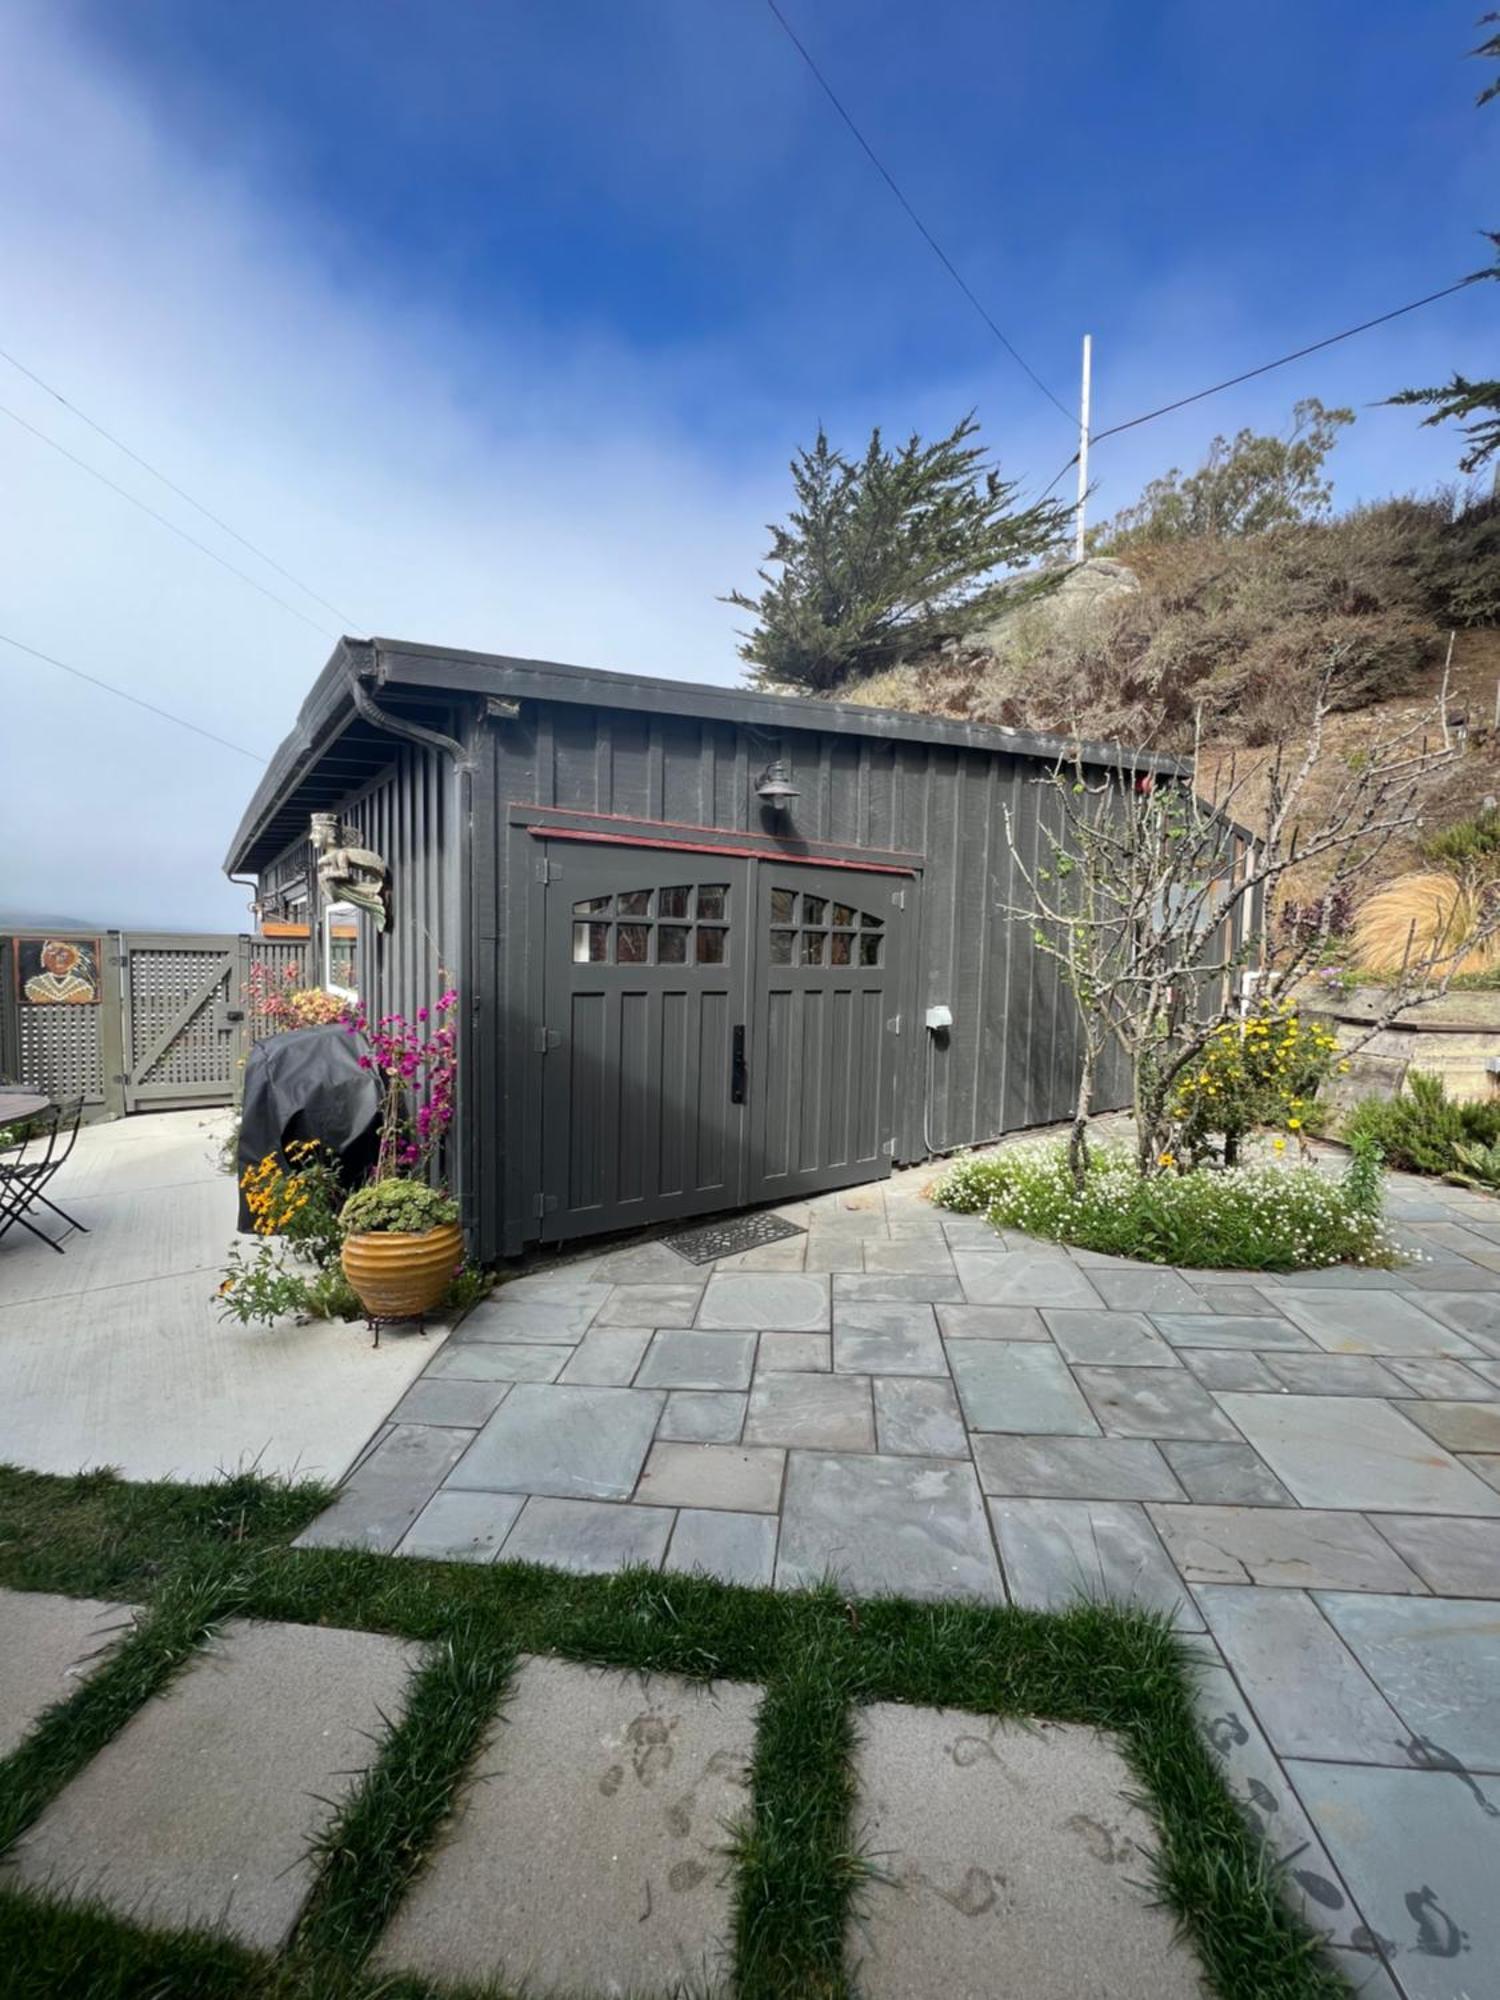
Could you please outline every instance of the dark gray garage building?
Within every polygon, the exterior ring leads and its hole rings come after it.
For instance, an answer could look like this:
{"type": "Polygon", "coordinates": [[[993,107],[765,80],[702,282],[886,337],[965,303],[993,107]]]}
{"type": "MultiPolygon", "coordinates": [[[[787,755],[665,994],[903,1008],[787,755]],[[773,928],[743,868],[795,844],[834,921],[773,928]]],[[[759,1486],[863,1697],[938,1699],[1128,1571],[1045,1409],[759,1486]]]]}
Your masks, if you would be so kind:
{"type": "MultiPolygon", "coordinates": [[[[1024,857],[1035,859],[1042,816],[1058,808],[1042,777],[1066,747],[1055,739],[926,717],[394,642],[346,640],[336,649],[243,817],[225,866],[256,878],[262,918],[319,913],[309,815],[329,811],[389,865],[389,929],[360,919],[358,987],[374,1012],[415,1010],[449,977],[462,993],[462,1084],[452,1172],[478,1256],[874,1180],[903,1163],[1068,1115],[1076,1075],[1073,1006],[1027,924],[1003,913],[1022,893],[1006,831],[1006,807],[1024,857]],[[765,795],[783,773],[797,794],[782,804],[765,795]],[[950,1010],[951,1028],[927,1028],[931,1008],[950,1010]]],[[[1103,1103],[1124,1099],[1119,1075],[1104,1078],[1103,1103]]],[[[1129,756],[1133,769],[1173,768],[1165,759],[1129,756]]]]}

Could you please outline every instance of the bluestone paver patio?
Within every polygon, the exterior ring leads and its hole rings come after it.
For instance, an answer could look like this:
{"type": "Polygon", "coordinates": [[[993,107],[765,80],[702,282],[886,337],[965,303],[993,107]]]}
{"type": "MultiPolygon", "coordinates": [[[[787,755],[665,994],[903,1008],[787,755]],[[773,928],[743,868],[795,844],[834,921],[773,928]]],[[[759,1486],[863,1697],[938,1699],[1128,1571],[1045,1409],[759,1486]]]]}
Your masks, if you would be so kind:
{"type": "Polygon", "coordinates": [[[1391,1993],[1500,1996],[1500,1955],[1478,1949],[1494,1929],[1488,1906],[1474,1907],[1476,1856],[1500,1829],[1500,1771],[1474,1758],[1473,1690],[1500,1683],[1500,1269],[1500,1203],[1392,1174],[1387,1183],[1417,1261],[1397,1271],[1169,1272],[1034,1243],[924,1201],[929,1169],[787,1209],[807,1234],[698,1268],[659,1243],[603,1251],[502,1288],[439,1354],[398,1415],[401,1432],[421,1417],[423,1388],[458,1390],[467,1356],[531,1354],[531,1380],[476,1373],[487,1402],[432,1403],[436,1440],[403,1522],[378,1464],[310,1534],[425,1554],[447,1541],[460,1559],[522,1556],[587,1570],[638,1562],[793,1588],[832,1574],[847,1590],[1052,1605],[1095,1594],[1167,1608],[1202,1664],[1206,1724],[1236,1792],[1276,1849],[1296,1859],[1287,1883],[1361,1974],[1392,1978],[1391,1993]],[[1409,1845],[1408,1880],[1392,1888],[1402,1828],[1362,1818],[1365,1800],[1417,1797],[1425,1843],[1409,1845]],[[424,1515],[439,1488],[456,1498],[424,1515]]]}

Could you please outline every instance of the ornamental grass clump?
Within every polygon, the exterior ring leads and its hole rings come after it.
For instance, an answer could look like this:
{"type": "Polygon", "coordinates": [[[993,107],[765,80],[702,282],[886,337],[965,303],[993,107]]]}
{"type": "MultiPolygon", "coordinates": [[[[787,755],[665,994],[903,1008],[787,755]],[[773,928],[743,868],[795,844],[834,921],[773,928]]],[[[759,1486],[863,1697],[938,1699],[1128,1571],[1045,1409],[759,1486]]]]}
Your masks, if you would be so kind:
{"type": "Polygon", "coordinates": [[[1080,1188],[1063,1145],[1027,1145],[957,1162],[933,1188],[933,1201],[958,1212],[985,1214],[993,1226],[1100,1252],[1190,1268],[1297,1270],[1346,1263],[1387,1267],[1401,1260],[1382,1224],[1380,1158],[1374,1149],[1361,1147],[1338,1181],[1308,1167],[1252,1166],[1142,1175],[1128,1149],[1095,1149],[1080,1188]]]}

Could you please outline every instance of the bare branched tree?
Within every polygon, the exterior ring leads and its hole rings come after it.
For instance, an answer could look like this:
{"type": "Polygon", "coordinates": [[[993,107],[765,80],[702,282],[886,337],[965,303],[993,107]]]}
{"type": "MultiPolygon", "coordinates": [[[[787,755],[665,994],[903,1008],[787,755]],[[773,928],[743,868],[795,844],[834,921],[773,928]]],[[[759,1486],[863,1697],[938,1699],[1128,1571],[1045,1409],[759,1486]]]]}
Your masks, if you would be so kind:
{"type": "MultiPolygon", "coordinates": [[[[1113,1043],[1131,1066],[1139,1168],[1155,1172],[1170,1149],[1173,1093],[1218,1030],[1241,1015],[1249,972],[1285,994],[1327,950],[1332,913],[1377,876],[1391,844],[1416,826],[1428,783],[1463,753],[1448,725],[1448,674],[1432,710],[1339,760],[1333,788],[1309,783],[1328,757],[1325,725],[1335,703],[1341,660],[1335,651],[1312,690],[1304,736],[1276,747],[1266,767],[1241,770],[1233,759],[1208,780],[1201,745],[1175,770],[1142,770],[1125,759],[1103,766],[1078,754],[1036,781],[1052,789],[1062,809],[1041,815],[1043,847],[1034,865],[1024,861],[1007,814],[1007,834],[1028,901],[1003,907],[1031,925],[1036,948],[1057,962],[1077,1008],[1082,1055],[1068,1160],[1080,1186],[1088,1163],[1087,1129],[1101,1063],[1113,1043]],[[1315,864],[1325,884],[1318,922],[1299,926],[1274,955],[1268,932],[1287,872],[1315,864]],[[1237,811],[1252,781],[1266,786],[1259,833],[1238,824],[1237,811]]],[[[1500,900],[1489,898],[1468,938],[1417,942],[1415,926],[1383,1007],[1355,1046],[1362,1047],[1401,1011],[1446,993],[1464,951],[1500,931],[1500,900]]]]}

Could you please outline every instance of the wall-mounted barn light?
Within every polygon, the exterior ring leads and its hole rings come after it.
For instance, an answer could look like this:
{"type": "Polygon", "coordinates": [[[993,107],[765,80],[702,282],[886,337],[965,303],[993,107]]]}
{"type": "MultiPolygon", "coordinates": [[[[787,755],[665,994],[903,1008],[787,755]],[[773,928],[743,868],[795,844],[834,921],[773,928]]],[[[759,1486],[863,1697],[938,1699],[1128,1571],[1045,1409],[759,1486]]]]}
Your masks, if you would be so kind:
{"type": "Polygon", "coordinates": [[[776,812],[789,811],[791,801],[801,795],[792,783],[785,763],[777,758],[769,763],[756,782],[756,795],[776,812]]]}

